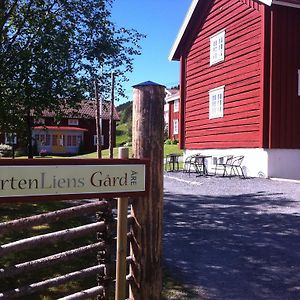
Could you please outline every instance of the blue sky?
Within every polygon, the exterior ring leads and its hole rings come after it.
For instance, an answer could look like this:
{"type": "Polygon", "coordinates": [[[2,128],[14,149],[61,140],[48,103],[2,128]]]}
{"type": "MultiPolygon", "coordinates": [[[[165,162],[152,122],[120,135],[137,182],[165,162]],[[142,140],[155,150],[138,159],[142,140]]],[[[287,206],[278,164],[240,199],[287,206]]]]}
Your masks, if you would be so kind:
{"type": "Polygon", "coordinates": [[[112,20],[120,27],[133,28],[142,33],[148,35],[142,42],[142,52],[141,56],[136,57],[134,64],[134,72],[128,74],[129,82],[125,86],[126,94],[129,98],[119,102],[118,104],[132,99],[132,86],[139,83],[150,80],[169,87],[179,84],[179,62],[170,62],[168,58],[171,48],[190,5],[192,0],[115,0],[112,11],[112,20]]]}

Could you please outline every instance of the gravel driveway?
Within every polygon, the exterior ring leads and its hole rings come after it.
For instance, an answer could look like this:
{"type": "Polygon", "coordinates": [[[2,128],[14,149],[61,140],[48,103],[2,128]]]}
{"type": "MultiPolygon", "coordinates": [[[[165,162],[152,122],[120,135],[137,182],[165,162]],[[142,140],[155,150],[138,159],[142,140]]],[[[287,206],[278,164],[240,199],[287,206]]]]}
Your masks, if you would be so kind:
{"type": "Polygon", "coordinates": [[[197,177],[179,172],[165,173],[164,189],[165,193],[164,222],[164,261],[175,278],[195,289],[200,296],[194,299],[233,300],[264,299],[273,300],[300,300],[300,184],[275,181],[264,179],[250,179],[211,177],[197,177]]]}

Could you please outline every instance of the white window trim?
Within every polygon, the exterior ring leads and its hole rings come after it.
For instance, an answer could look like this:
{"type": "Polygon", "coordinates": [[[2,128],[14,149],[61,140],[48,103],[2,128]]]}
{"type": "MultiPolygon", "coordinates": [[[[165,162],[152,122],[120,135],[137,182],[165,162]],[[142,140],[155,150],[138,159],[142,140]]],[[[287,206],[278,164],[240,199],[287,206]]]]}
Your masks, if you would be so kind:
{"type": "MultiPolygon", "coordinates": [[[[224,61],[225,57],[225,30],[222,30],[218,32],[210,37],[210,66],[211,66],[219,62],[224,61]],[[214,41],[219,39],[222,38],[223,40],[223,44],[222,51],[219,51],[217,48],[217,56],[214,60],[214,56],[213,45],[214,41]]],[[[218,45],[219,47],[219,44],[218,45]]]]}
{"type": "Polygon", "coordinates": [[[179,132],[179,120],[178,119],[174,119],[173,122],[173,135],[177,135],[179,132]],[[176,127],[175,125],[176,123],[176,127]]]}
{"type": "Polygon", "coordinates": [[[164,112],[164,121],[167,125],[169,122],[169,112],[164,112]]]}
{"type": "MultiPolygon", "coordinates": [[[[97,146],[97,135],[94,135],[94,146],[97,146]]],[[[101,144],[103,147],[104,143],[104,135],[101,135],[101,144]]]]}
{"type": "Polygon", "coordinates": [[[17,143],[17,137],[16,133],[5,133],[5,144],[10,145],[14,144],[15,146],[17,143]]]}
{"type": "Polygon", "coordinates": [[[78,126],[79,124],[79,120],[75,118],[76,119],[68,119],[68,125],[70,126],[74,125],[72,126],[78,126]]]}
{"type": "Polygon", "coordinates": [[[300,96],[300,68],[298,71],[298,96],[300,96]]]}
{"type": "Polygon", "coordinates": [[[174,101],[174,112],[179,112],[179,100],[178,99],[174,101]]]}
{"type": "Polygon", "coordinates": [[[224,93],[225,85],[209,90],[209,119],[220,118],[222,118],[224,115],[224,93]],[[222,101],[220,105],[220,108],[218,112],[214,112],[213,109],[213,96],[216,96],[220,94],[221,92],[222,97],[222,101]]]}

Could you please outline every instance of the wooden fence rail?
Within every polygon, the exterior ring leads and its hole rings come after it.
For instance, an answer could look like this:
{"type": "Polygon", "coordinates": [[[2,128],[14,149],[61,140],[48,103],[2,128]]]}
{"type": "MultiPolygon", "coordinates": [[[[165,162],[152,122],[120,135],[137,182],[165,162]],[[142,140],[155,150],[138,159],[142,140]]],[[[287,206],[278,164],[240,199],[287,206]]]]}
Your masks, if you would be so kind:
{"type": "Polygon", "coordinates": [[[48,267],[56,263],[61,263],[69,260],[80,255],[85,254],[88,252],[95,252],[95,250],[100,251],[98,250],[103,250],[105,246],[103,242],[100,242],[81,247],[49,256],[30,261],[13,265],[7,268],[0,269],[0,278],[11,277],[19,274],[23,272],[30,272],[35,271],[42,268],[48,267]]]}
{"type": "Polygon", "coordinates": [[[72,280],[83,278],[93,274],[95,275],[100,272],[103,273],[106,265],[98,265],[91,267],[73,272],[65,275],[53,278],[39,282],[34,283],[2,293],[0,293],[0,299],[13,299],[40,291],[44,290],[51,287],[56,286],[63,284],[72,280]]]}
{"type": "MultiPolygon", "coordinates": [[[[95,263],[98,256],[103,258],[97,260],[99,264],[75,271],[73,266],[73,271],[50,278],[43,278],[39,281],[27,283],[30,279],[23,280],[21,284],[17,284],[14,288],[3,290],[3,283],[0,292],[0,299],[13,299],[45,291],[51,287],[55,287],[73,280],[79,281],[87,277],[96,275],[94,283],[98,285],[62,298],[60,299],[87,299],[97,295],[103,299],[107,299],[108,295],[106,290],[107,286],[112,284],[107,282],[112,280],[108,270],[112,268],[108,266],[107,253],[111,246],[107,244],[109,240],[108,236],[111,235],[111,228],[116,228],[107,222],[108,216],[111,212],[111,202],[96,200],[94,202],[46,213],[27,217],[0,223],[0,238],[11,236],[16,232],[30,232],[30,228],[46,224],[57,223],[76,217],[86,216],[83,222],[91,222],[81,226],[73,227],[57,231],[24,238],[4,244],[0,245],[0,255],[1,259],[12,254],[17,258],[19,256],[17,253],[29,250],[40,257],[25,261],[15,263],[10,261],[8,266],[0,266],[0,282],[4,280],[17,278],[26,274],[26,278],[31,274],[38,274],[38,270],[44,270],[58,265],[65,264],[86,255],[95,254],[95,263]],[[53,245],[59,242],[63,243],[87,236],[91,236],[94,234],[95,243],[86,244],[80,240],[76,248],[66,250],[62,252],[49,254],[42,257],[41,245],[53,245]]],[[[56,251],[54,246],[49,252],[56,251]]],[[[109,218],[115,223],[113,216],[109,218]]],[[[110,237],[111,242],[115,242],[110,237]]]]}
{"type": "MultiPolygon", "coordinates": [[[[41,278],[44,280],[28,283],[24,283],[12,289],[4,291],[0,291],[0,299],[15,299],[19,297],[26,296],[44,291],[51,287],[55,287],[73,280],[80,280],[88,276],[97,275],[99,280],[98,285],[79,292],[60,298],[61,300],[84,299],[88,299],[98,296],[98,299],[108,299],[110,287],[114,284],[111,275],[112,266],[108,266],[107,255],[107,251],[112,251],[115,247],[115,234],[117,218],[110,217],[113,223],[112,226],[106,223],[109,214],[111,214],[111,200],[108,207],[108,201],[102,201],[96,200],[96,202],[75,206],[47,213],[45,213],[0,223],[0,237],[6,235],[21,231],[28,230],[33,227],[38,226],[65,221],[72,218],[86,216],[85,222],[96,220],[92,223],[26,238],[0,245],[0,254],[2,258],[8,255],[39,248],[38,254],[40,257],[25,261],[15,263],[10,262],[8,266],[0,266],[0,280],[12,279],[28,274],[36,274],[39,270],[43,270],[54,267],[58,264],[63,264],[72,263],[72,260],[87,254],[97,254],[99,265],[89,267],[85,269],[75,271],[52,278],[41,278]],[[79,246],[73,249],[68,249],[59,253],[55,253],[41,257],[40,249],[41,245],[48,245],[55,244],[62,241],[71,241],[79,237],[96,233],[98,238],[95,243],[79,246]],[[112,233],[111,230],[115,233],[111,238],[112,245],[108,245],[108,235],[112,233]]],[[[133,224],[134,219],[131,215],[127,215],[127,222],[129,227],[133,224]]],[[[133,262],[131,256],[126,257],[127,268],[133,262]]],[[[127,274],[126,279],[127,283],[132,282],[132,277],[127,274]]],[[[132,237],[129,231],[126,236],[130,240],[132,237]]],[[[132,198],[129,203],[133,202],[132,198]]]]}
{"type": "Polygon", "coordinates": [[[69,219],[73,217],[80,216],[91,213],[103,210],[105,208],[106,204],[102,202],[96,201],[95,202],[77,206],[72,206],[74,207],[59,210],[47,213],[36,215],[28,217],[6,222],[0,223],[0,234],[2,234],[14,230],[23,229],[27,227],[37,226],[43,224],[56,221],[60,219],[69,219]]]}
{"type": "Polygon", "coordinates": [[[103,287],[99,286],[98,286],[79,292],[75,293],[71,295],[61,298],[57,299],[60,300],[79,300],[90,299],[90,297],[101,295],[103,294],[103,287]]]}
{"type": "Polygon", "coordinates": [[[19,252],[33,247],[40,246],[43,244],[53,244],[59,241],[64,240],[74,239],[92,233],[100,232],[105,230],[105,222],[98,222],[93,224],[88,224],[74,228],[59,231],[42,235],[32,237],[20,240],[6,244],[0,246],[0,255],[4,255],[13,252],[19,252]]]}

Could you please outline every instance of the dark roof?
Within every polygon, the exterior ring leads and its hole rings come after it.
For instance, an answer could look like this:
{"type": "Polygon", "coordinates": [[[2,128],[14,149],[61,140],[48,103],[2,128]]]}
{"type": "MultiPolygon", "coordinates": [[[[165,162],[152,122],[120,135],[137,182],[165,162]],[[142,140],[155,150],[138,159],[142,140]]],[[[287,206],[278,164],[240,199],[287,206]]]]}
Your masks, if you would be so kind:
{"type": "MultiPolygon", "coordinates": [[[[94,100],[83,100],[80,102],[80,106],[78,110],[76,109],[63,109],[63,112],[67,115],[71,117],[82,118],[95,118],[96,114],[96,101],[94,100]]],[[[102,101],[102,113],[101,115],[102,119],[110,119],[110,107],[111,102],[106,101],[102,101]]],[[[44,117],[52,117],[56,114],[55,113],[50,111],[44,111],[43,114],[44,117]]],[[[113,115],[114,120],[118,120],[120,119],[115,107],[114,108],[114,117],[113,115]]]]}
{"type": "Polygon", "coordinates": [[[134,87],[145,86],[163,86],[163,87],[165,86],[151,81],[145,81],[147,82],[143,82],[139,84],[134,85],[133,87],[136,88],[134,87]]]}
{"type": "Polygon", "coordinates": [[[38,130],[52,130],[69,131],[88,131],[88,129],[76,127],[70,126],[34,126],[33,129],[38,130]]]}

